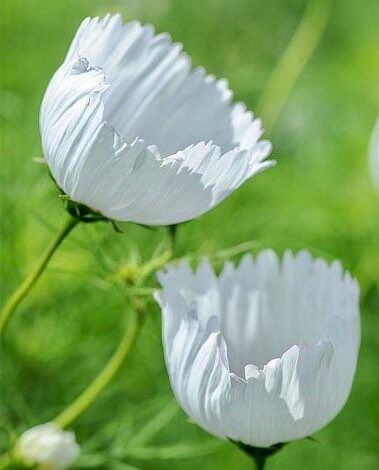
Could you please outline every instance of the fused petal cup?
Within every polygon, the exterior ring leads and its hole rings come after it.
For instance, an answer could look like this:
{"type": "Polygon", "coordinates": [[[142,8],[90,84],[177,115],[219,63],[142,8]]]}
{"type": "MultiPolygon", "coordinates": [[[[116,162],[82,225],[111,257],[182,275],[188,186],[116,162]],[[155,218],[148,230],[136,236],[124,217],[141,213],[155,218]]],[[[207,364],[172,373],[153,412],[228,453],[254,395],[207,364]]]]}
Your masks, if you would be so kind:
{"type": "Polygon", "coordinates": [[[103,18],[88,18],[83,21],[76,34],[63,63],[56,72],[47,88],[40,111],[40,125],[44,155],[56,183],[71,200],[82,204],[110,219],[153,225],[173,224],[192,219],[208,211],[240,186],[245,180],[275,163],[271,161],[264,161],[271,151],[271,143],[260,139],[263,132],[261,121],[248,111],[243,103],[234,103],[227,82],[206,74],[203,68],[191,68],[190,58],[182,50],[182,44],[173,43],[168,33],[156,34],[153,27],[134,21],[123,24],[120,15],[108,15],[103,18]]]}
{"type": "Polygon", "coordinates": [[[255,260],[247,254],[237,267],[227,262],[218,278],[206,259],[195,272],[185,263],[170,265],[157,276],[163,288],[155,295],[163,315],[163,340],[166,364],[173,390],[180,404],[192,420],[214,435],[257,447],[267,447],[308,436],[323,427],[337,415],[348,398],[356,368],[360,340],[359,287],[357,281],[344,271],[338,261],[328,264],[323,259],[313,259],[308,252],[302,251],[296,255],[286,251],[281,262],[272,250],[261,251],[255,260]]]}

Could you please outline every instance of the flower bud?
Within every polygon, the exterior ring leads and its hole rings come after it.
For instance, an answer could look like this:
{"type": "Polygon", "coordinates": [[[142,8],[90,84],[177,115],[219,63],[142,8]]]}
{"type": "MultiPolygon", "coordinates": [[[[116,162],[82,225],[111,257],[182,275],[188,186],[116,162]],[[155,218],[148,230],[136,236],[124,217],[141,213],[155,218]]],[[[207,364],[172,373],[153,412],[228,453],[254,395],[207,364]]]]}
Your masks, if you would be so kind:
{"type": "Polygon", "coordinates": [[[20,438],[17,445],[17,457],[26,465],[35,465],[41,470],[63,470],[70,467],[70,466],[78,456],[80,452],[80,448],[75,439],[75,434],[72,432],[63,431],[59,426],[54,423],[47,423],[32,427],[23,433],[20,438]]]}

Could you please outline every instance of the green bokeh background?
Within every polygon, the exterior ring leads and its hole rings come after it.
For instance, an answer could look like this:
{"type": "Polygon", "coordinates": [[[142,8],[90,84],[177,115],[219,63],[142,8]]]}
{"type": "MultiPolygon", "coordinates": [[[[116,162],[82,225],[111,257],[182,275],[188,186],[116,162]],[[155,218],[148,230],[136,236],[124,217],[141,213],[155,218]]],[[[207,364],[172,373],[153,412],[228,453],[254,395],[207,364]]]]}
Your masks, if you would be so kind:
{"type": "MultiPolygon", "coordinates": [[[[301,441],[290,444],[269,462],[268,469],[379,469],[379,193],[375,191],[368,170],[368,142],[379,108],[379,3],[375,0],[335,0],[324,35],[292,91],[275,127],[265,134],[273,141],[277,167],[257,176],[210,213],[181,227],[178,237],[178,252],[212,253],[247,240],[257,240],[256,250],[268,246],[281,253],[287,248],[297,251],[303,247],[330,260],[338,257],[361,283],[362,345],[356,380],[346,407],[332,423],[315,435],[317,442],[301,441]]],[[[32,161],[41,154],[38,121],[39,105],[49,79],[62,60],[81,18],[119,10],[126,17],[154,23],[158,31],[167,31],[184,44],[195,65],[204,65],[209,72],[228,78],[237,98],[254,110],[274,68],[301,19],[307,2],[296,0],[212,0],[80,1],[4,0],[0,3],[1,59],[0,115],[1,131],[1,293],[3,302],[31,267],[64,219],[63,205],[45,167],[32,161]]],[[[6,448],[11,432],[21,432],[31,425],[51,420],[88,384],[113,351],[125,326],[127,316],[123,288],[106,281],[134,255],[147,260],[166,235],[163,230],[151,231],[124,223],[123,234],[115,234],[109,223],[79,226],[52,261],[47,272],[11,320],[1,348],[1,447],[6,448]]],[[[135,350],[117,377],[97,401],[73,426],[85,455],[107,456],[115,446],[126,448],[132,437],[160,411],[169,418],[165,406],[172,398],[162,356],[159,310],[150,302],[148,320],[135,350]]],[[[152,459],[146,451],[126,460],[126,465],[110,460],[96,468],[189,469],[251,468],[251,463],[233,444],[225,443],[216,452],[190,459],[152,459]]],[[[148,443],[149,447],[200,443],[212,439],[178,411],[148,443]]]]}

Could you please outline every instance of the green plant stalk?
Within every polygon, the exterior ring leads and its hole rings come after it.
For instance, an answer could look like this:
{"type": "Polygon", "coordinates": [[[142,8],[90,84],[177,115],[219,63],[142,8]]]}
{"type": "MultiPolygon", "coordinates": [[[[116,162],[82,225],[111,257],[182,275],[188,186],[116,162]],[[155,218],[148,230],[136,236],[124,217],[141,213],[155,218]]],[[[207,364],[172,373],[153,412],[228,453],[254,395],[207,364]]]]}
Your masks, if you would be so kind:
{"type": "Polygon", "coordinates": [[[60,245],[78,223],[79,219],[74,218],[70,216],[44,253],[35,267],[16,290],[9,298],[5,304],[0,314],[0,334],[3,332],[11,316],[17,307],[30,291],[45,269],[50,259],[60,245]]]}
{"type": "MultiPolygon", "coordinates": [[[[63,428],[68,426],[92,404],[98,396],[111,381],[115,376],[127,357],[133,346],[143,325],[146,316],[144,302],[137,298],[130,300],[131,304],[129,324],[117,348],[105,366],[90,384],[72,403],[55,418],[53,421],[63,428]]],[[[155,260],[151,260],[145,267],[141,276],[139,284],[158,266],[160,266],[171,258],[172,254],[170,249],[155,260]]]]}
{"type": "Polygon", "coordinates": [[[105,366],[89,386],[61,413],[53,421],[63,428],[68,426],[80,415],[87,409],[114,377],[120,368],[134,344],[144,322],[145,315],[138,309],[131,309],[131,314],[128,327],[117,348],[105,366]]]}
{"type": "Polygon", "coordinates": [[[175,251],[175,250],[177,235],[179,224],[174,224],[172,225],[168,225],[167,228],[169,239],[170,247],[173,255],[175,251]]]}
{"type": "Polygon", "coordinates": [[[285,50],[281,56],[271,76],[268,81],[264,92],[257,107],[258,114],[262,117],[268,130],[272,131],[283,108],[291,92],[296,81],[300,75],[317,46],[322,36],[328,21],[333,3],[333,0],[311,0],[308,4],[298,27],[285,50]]]}
{"type": "Polygon", "coordinates": [[[156,257],[145,263],[141,267],[141,269],[136,287],[137,289],[141,285],[143,285],[143,282],[153,273],[157,270],[161,268],[172,259],[173,254],[173,250],[170,248],[162,253],[161,255],[156,257]]]}
{"type": "Polygon", "coordinates": [[[264,470],[267,458],[268,457],[255,457],[254,462],[255,460],[256,468],[258,470],[264,470]]]}
{"type": "Polygon", "coordinates": [[[245,452],[247,456],[251,458],[254,462],[257,470],[264,470],[265,466],[267,462],[268,458],[275,454],[284,447],[285,443],[279,443],[267,448],[261,448],[247,445],[236,441],[230,440],[234,444],[244,452],[245,452]]]}

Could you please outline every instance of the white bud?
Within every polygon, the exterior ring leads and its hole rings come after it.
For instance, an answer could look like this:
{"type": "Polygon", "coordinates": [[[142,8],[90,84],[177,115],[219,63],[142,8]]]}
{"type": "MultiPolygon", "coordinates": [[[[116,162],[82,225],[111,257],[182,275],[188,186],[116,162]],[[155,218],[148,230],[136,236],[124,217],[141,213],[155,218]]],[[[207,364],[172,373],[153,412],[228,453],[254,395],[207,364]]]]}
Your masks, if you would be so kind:
{"type": "Polygon", "coordinates": [[[54,423],[47,423],[32,427],[21,435],[17,445],[17,453],[19,458],[27,465],[37,465],[40,470],[63,470],[69,467],[78,456],[80,452],[80,448],[75,439],[75,434],[72,432],[63,431],[59,426],[54,423]]]}

